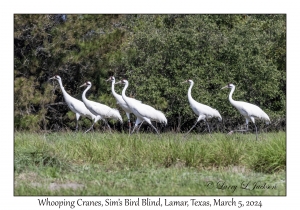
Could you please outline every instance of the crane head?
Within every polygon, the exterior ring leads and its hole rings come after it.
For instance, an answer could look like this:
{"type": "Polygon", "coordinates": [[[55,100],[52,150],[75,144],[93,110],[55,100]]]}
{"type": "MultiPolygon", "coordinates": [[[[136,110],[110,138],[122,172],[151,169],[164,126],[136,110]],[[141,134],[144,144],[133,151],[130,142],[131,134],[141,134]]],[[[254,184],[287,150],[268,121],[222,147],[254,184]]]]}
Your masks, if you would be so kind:
{"type": "Polygon", "coordinates": [[[230,88],[230,89],[234,87],[236,87],[231,83],[229,83],[229,84],[221,88],[222,89],[226,88],[230,88]]]}
{"type": "Polygon", "coordinates": [[[91,86],[91,82],[89,81],[86,82],[79,87],[87,86],[91,86]]]}
{"type": "Polygon", "coordinates": [[[115,80],[114,76],[110,76],[109,79],[105,80],[108,81],[115,81],[115,80]]]}
{"type": "Polygon", "coordinates": [[[122,79],[121,82],[121,84],[125,84],[129,82],[125,79],[122,79]]]}
{"type": "Polygon", "coordinates": [[[190,83],[194,82],[190,79],[187,80],[182,82],[182,83],[186,83],[186,82],[190,83]]]}
{"type": "Polygon", "coordinates": [[[120,84],[118,83],[125,84],[129,82],[125,79],[123,79],[119,81],[114,84],[120,84]]]}
{"type": "Polygon", "coordinates": [[[54,79],[59,80],[61,80],[60,76],[56,75],[52,77],[48,80],[54,79]]]}

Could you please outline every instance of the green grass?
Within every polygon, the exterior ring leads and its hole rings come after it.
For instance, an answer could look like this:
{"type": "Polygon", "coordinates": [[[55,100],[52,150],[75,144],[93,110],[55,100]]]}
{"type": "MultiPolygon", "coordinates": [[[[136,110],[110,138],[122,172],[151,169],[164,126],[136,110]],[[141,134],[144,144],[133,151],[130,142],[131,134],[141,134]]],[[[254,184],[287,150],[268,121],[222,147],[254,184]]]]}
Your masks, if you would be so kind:
{"type": "Polygon", "coordinates": [[[171,195],[286,195],[286,136],[285,132],[271,133],[263,133],[259,135],[259,140],[255,141],[255,134],[240,134],[228,135],[220,133],[209,135],[199,135],[191,134],[185,139],[182,134],[168,133],[158,136],[154,134],[136,134],[132,135],[116,133],[112,134],[91,132],[86,134],[73,132],[44,134],[15,132],[14,144],[14,172],[15,178],[14,195],[171,195]],[[260,185],[262,189],[252,189],[256,185],[260,185]]]}

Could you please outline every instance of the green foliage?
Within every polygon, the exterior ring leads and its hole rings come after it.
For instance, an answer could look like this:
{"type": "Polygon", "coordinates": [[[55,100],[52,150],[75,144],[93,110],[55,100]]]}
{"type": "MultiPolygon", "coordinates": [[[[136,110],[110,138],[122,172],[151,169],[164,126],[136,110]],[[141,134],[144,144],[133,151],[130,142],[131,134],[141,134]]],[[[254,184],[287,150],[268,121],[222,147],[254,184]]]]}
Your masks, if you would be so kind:
{"type": "Polygon", "coordinates": [[[22,134],[18,137],[23,141],[15,141],[14,158],[14,169],[15,173],[21,173],[29,168],[37,167],[42,168],[46,167],[48,171],[61,170],[67,168],[67,164],[63,160],[62,158],[55,157],[55,153],[41,138],[37,138],[33,134],[33,141],[29,139],[27,134],[22,134]],[[29,144],[28,142],[33,142],[33,144],[29,144]]]}
{"type": "Polygon", "coordinates": [[[252,168],[256,171],[266,173],[273,173],[277,171],[284,170],[286,170],[286,144],[279,138],[274,137],[274,139],[268,141],[266,146],[262,147],[259,144],[258,146],[255,153],[255,157],[251,161],[252,168]]]}
{"type": "MultiPolygon", "coordinates": [[[[117,108],[111,92],[111,84],[104,81],[113,73],[117,80],[124,77],[128,79],[129,84],[127,95],[134,97],[164,112],[167,116],[169,129],[184,130],[194,124],[195,117],[189,106],[187,98],[187,84],[180,84],[184,80],[193,79],[195,83],[192,93],[195,100],[219,110],[224,119],[231,119],[225,122],[233,127],[245,121],[227,100],[228,92],[219,89],[230,82],[235,84],[237,88],[232,98],[257,104],[269,115],[272,121],[279,121],[285,126],[286,106],[286,15],[164,15],[66,15],[14,15],[14,21],[15,57],[14,61],[15,95],[15,128],[28,130],[49,129],[55,127],[63,127],[73,125],[74,118],[70,115],[62,121],[62,117],[69,111],[66,106],[54,106],[53,104],[64,101],[60,91],[54,91],[53,84],[47,83],[48,78],[54,75],[59,74],[68,93],[80,99],[82,91],[79,86],[88,79],[93,85],[88,98],[117,108]],[[38,120],[27,120],[33,116],[37,116],[38,120]]],[[[115,90],[120,94],[122,87],[118,86],[115,90]]],[[[121,111],[122,117],[126,114],[121,111]]]]}

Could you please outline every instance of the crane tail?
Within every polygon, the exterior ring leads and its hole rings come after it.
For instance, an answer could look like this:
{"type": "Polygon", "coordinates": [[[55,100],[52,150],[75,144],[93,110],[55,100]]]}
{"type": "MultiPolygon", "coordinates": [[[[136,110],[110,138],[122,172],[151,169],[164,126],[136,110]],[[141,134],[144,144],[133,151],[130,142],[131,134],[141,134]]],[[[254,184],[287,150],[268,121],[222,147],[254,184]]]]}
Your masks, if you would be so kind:
{"type": "Polygon", "coordinates": [[[263,114],[261,118],[265,120],[265,121],[268,126],[271,122],[269,117],[264,111],[263,114]]]}
{"type": "Polygon", "coordinates": [[[269,118],[267,120],[266,118],[266,123],[267,125],[271,124],[271,122],[269,118]]]}
{"type": "Polygon", "coordinates": [[[215,110],[215,118],[216,116],[221,123],[222,119],[222,118],[218,110],[215,110]]]}
{"type": "Polygon", "coordinates": [[[117,119],[118,120],[122,123],[123,123],[122,117],[121,116],[119,112],[120,111],[116,109],[112,109],[113,111],[113,118],[117,119]]]}
{"type": "Polygon", "coordinates": [[[160,111],[159,110],[155,110],[156,112],[155,117],[150,120],[156,121],[160,123],[164,123],[162,124],[167,125],[167,119],[164,114],[160,111]]]}

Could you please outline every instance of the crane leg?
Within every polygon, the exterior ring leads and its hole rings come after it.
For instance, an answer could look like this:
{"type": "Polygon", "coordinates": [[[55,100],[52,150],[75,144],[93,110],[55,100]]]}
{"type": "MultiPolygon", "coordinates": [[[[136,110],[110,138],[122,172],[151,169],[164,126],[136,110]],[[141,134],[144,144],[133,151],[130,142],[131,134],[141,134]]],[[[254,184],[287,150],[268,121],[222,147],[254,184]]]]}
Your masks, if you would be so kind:
{"type": "Polygon", "coordinates": [[[249,121],[246,117],[245,121],[246,119],[246,124],[245,122],[246,126],[246,130],[248,130],[248,125],[249,121]]]}
{"type": "Polygon", "coordinates": [[[91,127],[87,130],[84,132],[86,133],[92,129],[93,129],[93,127],[95,123],[96,122],[94,122],[91,127]]]}
{"type": "Polygon", "coordinates": [[[130,134],[130,135],[133,134],[133,133],[137,126],[137,124],[135,124],[134,128],[133,128],[131,133],[130,134]]]}
{"type": "Polygon", "coordinates": [[[191,130],[195,127],[198,122],[198,119],[196,122],[192,127],[185,135],[184,137],[186,137],[191,130]]]}
{"type": "Polygon", "coordinates": [[[207,120],[204,121],[206,122],[208,129],[209,133],[211,133],[209,125],[207,121],[207,120]]]}
{"type": "Polygon", "coordinates": [[[127,117],[128,119],[129,133],[130,135],[131,128],[130,115],[131,114],[126,112],[127,117]]]}
{"type": "Polygon", "coordinates": [[[140,129],[140,128],[144,121],[142,121],[139,126],[137,130],[138,133],[140,129]]]}
{"type": "Polygon", "coordinates": [[[110,132],[111,134],[111,129],[108,123],[105,119],[103,119],[107,126],[108,126],[110,132]]]}
{"type": "MultiPolygon", "coordinates": [[[[197,120],[196,122],[192,127],[185,135],[184,137],[186,137],[189,132],[195,127],[198,122],[202,120],[202,119],[206,121],[205,116],[204,115],[200,115],[197,120]]],[[[209,133],[210,131],[209,127],[208,125],[209,133]]]]}
{"type": "MultiPolygon", "coordinates": [[[[258,140],[257,127],[255,123],[255,121],[253,117],[250,117],[250,119],[254,125],[255,126],[256,136],[256,140],[258,140]]],[[[246,118],[246,130],[236,130],[239,131],[248,131],[249,129],[248,130],[248,125],[249,119],[246,118]]],[[[233,132],[232,130],[230,133],[233,132]]]]}
{"type": "MultiPolygon", "coordinates": [[[[246,117],[245,119],[246,121],[245,126],[246,124],[246,129],[236,130],[231,130],[228,134],[230,135],[234,132],[243,132],[248,131],[248,123],[249,121],[246,117]]],[[[241,126],[241,128],[242,128],[242,127],[241,126]]]]}
{"type": "Polygon", "coordinates": [[[139,118],[137,118],[135,124],[135,125],[132,131],[131,132],[132,135],[134,131],[135,130],[139,123],[143,122],[143,119],[139,118]]]}
{"type": "Polygon", "coordinates": [[[129,134],[130,134],[131,128],[131,123],[129,119],[128,122],[129,130],[129,134]]]}
{"type": "Polygon", "coordinates": [[[76,131],[78,131],[78,123],[80,116],[80,114],[76,113],[76,131]]]}
{"type": "Polygon", "coordinates": [[[111,128],[107,122],[107,125],[109,129],[110,133],[112,133],[111,128]]]}
{"type": "Polygon", "coordinates": [[[254,124],[256,131],[256,140],[258,140],[257,131],[257,126],[255,124],[254,122],[254,124]]]}
{"type": "MultiPolygon", "coordinates": [[[[253,116],[251,116],[250,119],[254,125],[255,126],[256,134],[256,140],[258,140],[257,127],[255,123],[255,120],[253,116]]],[[[247,126],[247,128],[248,128],[248,127],[247,126]]]]}
{"type": "Polygon", "coordinates": [[[144,118],[142,122],[143,123],[145,121],[156,131],[158,135],[160,135],[158,131],[152,124],[150,119],[146,118],[147,119],[144,118]]]}
{"type": "Polygon", "coordinates": [[[155,128],[153,129],[158,133],[156,134],[160,135],[156,128],[150,123],[149,124],[153,127],[151,128],[155,128]]]}
{"type": "Polygon", "coordinates": [[[74,130],[78,131],[78,119],[76,122],[76,129],[74,130]]]}

